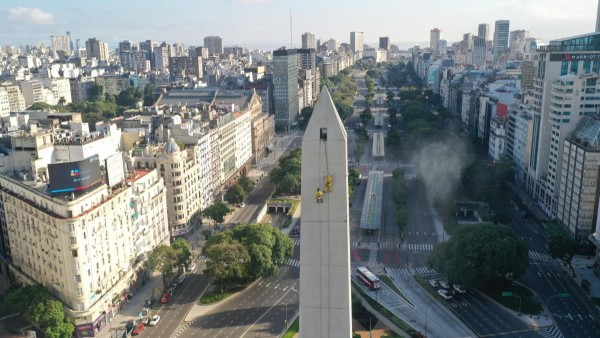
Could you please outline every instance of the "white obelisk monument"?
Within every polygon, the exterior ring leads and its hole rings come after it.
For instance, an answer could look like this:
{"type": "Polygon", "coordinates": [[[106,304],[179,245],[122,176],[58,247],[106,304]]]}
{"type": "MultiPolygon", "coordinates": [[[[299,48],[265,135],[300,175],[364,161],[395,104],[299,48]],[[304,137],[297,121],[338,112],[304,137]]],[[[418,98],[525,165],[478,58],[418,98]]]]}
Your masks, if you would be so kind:
{"type": "Polygon", "coordinates": [[[351,338],[351,297],[349,245],[349,221],[347,151],[347,134],[327,88],[323,86],[302,140],[302,160],[301,181],[302,213],[300,257],[300,338],[351,338]]]}

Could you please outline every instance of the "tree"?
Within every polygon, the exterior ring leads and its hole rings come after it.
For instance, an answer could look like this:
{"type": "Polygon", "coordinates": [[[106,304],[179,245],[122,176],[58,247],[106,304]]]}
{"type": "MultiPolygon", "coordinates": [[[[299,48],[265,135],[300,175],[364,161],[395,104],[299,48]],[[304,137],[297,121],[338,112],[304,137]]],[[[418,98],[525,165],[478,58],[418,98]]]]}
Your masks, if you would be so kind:
{"type": "Polygon", "coordinates": [[[248,262],[245,270],[239,270],[245,273],[244,277],[237,276],[234,278],[250,278],[271,276],[278,272],[278,266],[284,262],[286,257],[290,257],[293,252],[293,241],[279,230],[268,224],[250,224],[246,225],[241,225],[232,230],[228,230],[214,236],[207,242],[206,249],[207,255],[213,262],[210,268],[214,269],[213,273],[223,276],[227,276],[230,263],[218,266],[218,260],[213,259],[210,255],[221,255],[220,250],[232,249],[231,244],[240,243],[245,248],[250,258],[248,262]],[[217,245],[219,249],[211,249],[217,245]]]}
{"type": "Polygon", "coordinates": [[[156,89],[155,85],[149,84],[144,87],[143,98],[144,106],[152,106],[154,103],[154,92],[156,89]]]}
{"type": "Polygon", "coordinates": [[[93,84],[90,89],[91,96],[93,101],[99,100],[103,100],[105,96],[104,95],[104,87],[101,85],[97,84],[93,84]]]}
{"type": "Polygon", "coordinates": [[[366,107],[360,114],[360,118],[362,122],[362,123],[366,125],[373,117],[373,115],[370,108],[366,107]]]}
{"type": "Polygon", "coordinates": [[[559,258],[566,262],[566,263],[570,264],[574,255],[579,251],[580,246],[578,242],[565,233],[561,233],[559,234],[553,235],[550,239],[548,247],[550,255],[554,258],[559,258]]]}
{"type": "Polygon", "coordinates": [[[190,246],[183,238],[178,238],[170,245],[175,251],[177,259],[177,263],[178,269],[183,265],[187,269],[191,260],[192,255],[192,251],[190,246]]]}
{"type": "MultiPolygon", "coordinates": [[[[227,201],[232,204],[237,204],[242,203],[247,196],[246,192],[239,184],[235,184],[235,185],[228,189],[228,192],[226,196],[227,201]]],[[[222,222],[217,222],[220,223],[222,222]]]]}
{"type": "Polygon", "coordinates": [[[40,110],[51,110],[56,108],[56,107],[45,102],[37,102],[28,107],[28,110],[33,110],[31,111],[40,110]]]}
{"type": "Polygon", "coordinates": [[[170,246],[166,245],[161,245],[156,247],[152,250],[148,256],[147,264],[150,271],[157,271],[161,273],[163,280],[163,289],[166,289],[167,279],[173,275],[173,271],[178,265],[177,254],[174,248],[170,246]]]}
{"type": "Polygon", "coordinates": [[[298,125],[300,129],[305,130],[311,117],[314,110],[314,106],[307,106],[302,109],[298,119],[298,125]]]}
{"type": "Polygon", "coordinates": [[[246,193],[250,193],[254,188],[255,187],[255,183],[254,180],[245,175],[242,175],[238,181],[237,185],[239,185],[246,193]]]}
{"type": "Polygon", "coordinates": [[[436,245],[428,260],[428,266],[435,269],[450,280],[468,287],[475,286],[480,286],[493,279],[500,276],[505,276],[510,273],[515,279],[524,274],[529,264],[528,252],[525,242],[517,237],[513,231],[505,226],[489,224],[471,224],[469,225],[461,225],[452,235],[448,241],[436,245]]]}
{"type": "Polygon", "coordinates": [[[219,202],[218,202],[203,210],[202,213],[203,216],[207,217],[217,224],[221,224],[224,220],[224,216],[230,211],[223,203],[219,202]]]}
{"type": "Polygon", "coordinates": [[[58,101],[58,105],[59,107],[63,107],[65,105],[66,101],[65,97],[63,96],[61,96],[58,101]]]}
{"type": "Polygon", "coordinates": [[[246,248],[240,242],[224,242],[208,246],[207,245],[206,255],[209,259],[207,262],[207,273],[220,282],[222,287],[222,281],[230,279],[245,279],[248,275],[248,270],[250,261],[250,257],[246,248]]]}
{"type": "Polygon", "coordinates": [[[3,300],[2,307],[11,312],[20,312],[35,325],[42,329],[47,337],[57,338],[70,337],[74,331],[74,326],[65,316],[65,310],[63,304],[53,298],[45,287],[40,284],[36,285],[29,285],[9,291],[5,296],[3,300]]]}

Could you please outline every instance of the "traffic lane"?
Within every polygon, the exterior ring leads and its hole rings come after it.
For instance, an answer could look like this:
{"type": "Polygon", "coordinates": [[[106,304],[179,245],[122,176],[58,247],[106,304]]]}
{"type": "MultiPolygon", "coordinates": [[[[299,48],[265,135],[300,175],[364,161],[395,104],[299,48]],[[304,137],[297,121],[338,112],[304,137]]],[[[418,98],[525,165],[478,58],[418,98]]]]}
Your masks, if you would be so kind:
{"type": "Polygon", "coordinates": [[[452,299],[448,301],[448,306],[460,317],[466,322],[468,322],[470,327],[481,336],[492,335],[501,335],[504,337],[539,337],[539,334],[514,315],[500,305],[477,292],[470,292],[459,299],[452,299]]]}
{"type": "Polygon", "coordinates": [[[597,321],[590,321],[589,318],[600,318],[600,314],[591,303],[591,301],[584,295],[582,291],[572,280],[564,270],[555,264],[537,264],[530,267],[525,275],[521,278],[523,283],[532,289],[540,298],[547,310],[552,316],[557,326],[564,335],[568,337],[596,337],[598,332],[600,332],[600,326],[597,321]],[[563,301],[557,299],[558,293],[567,293],[571,296],[563,301]],[[583,323],[586,327],[582,328],[583,323]]]}
{"type": "Polygon", "coordinates": [[[155,314],[159,315],[161,319],[157,326],[151,327],[147,327],[151,336],[160,337],[169,337],[183,320],[193,305],[208,286],[211,280],[206,276],[193,273],[188,276],[181,285],[177,288],[167,304],[162,304],[157,309],[155,314]]]}
{"type": "Polygon", "coordinates": [[[528,249],[536,252],[545,253],[547,252],[547,242],[544,235],[544,231],[537,226],[537,223],[534,224],[528,221],[524,222],[521,211],[517,211],[511,204],[511,199],[503,199],[503,203],[495,203],[494,208],[499,211],[502,211],[508,214],[511,221],[510,224],[513,229],[528,245],[528,249]]]}
{"type": "Polygon", "coordinates": [[[423,184],[419,182],[407,185],[407,196],[411,196],[407,200],[407,206],[409,210],[407,225],[404,232],[404,242],[414,244],[434,244],[438,242],[435,227],[433,223],[433,218],[431,214],[429,204],[423,184]]]}
{"type": "Polygon", "coordinates": [[[282,266],[279,276],[265,278],[250,288],[237,295],[235,298],[226,300],[212,311],[192,322],[187,330],[182,333],[182,337],[239,337],[245,332],[253,327],[276,303],[286,293],[294,292],[293,288],[297,289],[298,280],[291,277],[297,276],[299,272],[294,273],[292,270],[299,268],[291,268],[287,266],[282,266]]]}

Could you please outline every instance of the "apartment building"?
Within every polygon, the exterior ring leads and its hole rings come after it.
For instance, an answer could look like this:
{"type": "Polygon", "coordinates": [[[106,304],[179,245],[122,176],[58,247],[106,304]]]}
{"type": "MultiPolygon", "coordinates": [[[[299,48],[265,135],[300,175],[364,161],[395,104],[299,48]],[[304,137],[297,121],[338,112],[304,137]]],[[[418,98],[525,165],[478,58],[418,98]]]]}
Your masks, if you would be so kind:
{"type": "Polygon", "coordinates": [[[557,217],[560,222],[571,234],[576,239],[585,239],[594,232],[598,216],[597,210],[598,200],[597,188],[599,181],[600,150],[599,146],[600,136],[600,119],[597,115],[593,117],[583,116],[571,134],[565,139],[562,157],[562,168],[558,196],[557,217]]]}
{"type": "Polygon", "coordinates": [[[8,82],[3,82],[5,83],[0,83],[0,87],[4,88],[6,91],[11,112],[15,112],[22,111],[26,109],[25,99],[20,89],[19,85],[8,82]]]}

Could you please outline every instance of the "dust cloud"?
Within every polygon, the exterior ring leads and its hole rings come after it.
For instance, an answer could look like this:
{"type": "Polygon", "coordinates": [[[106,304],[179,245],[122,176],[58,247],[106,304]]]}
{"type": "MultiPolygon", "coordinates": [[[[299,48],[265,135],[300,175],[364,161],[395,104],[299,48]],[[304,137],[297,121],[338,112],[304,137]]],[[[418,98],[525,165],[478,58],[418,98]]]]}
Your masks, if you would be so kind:
{"type": "Polygon", "coordinates": [[[415,172],[426,188],[429,201],[431,204],[436,200],[443,200],[451,196],[455,189],[459,186],[463,169],[469,165],[469,158],[467,155],[467,145],[462,141],[457,139],[453,139],[443,143],[440,142],[427,145],[420,149],[417,154],[413,156],[411,163],[415,164],[415,172]]]}

